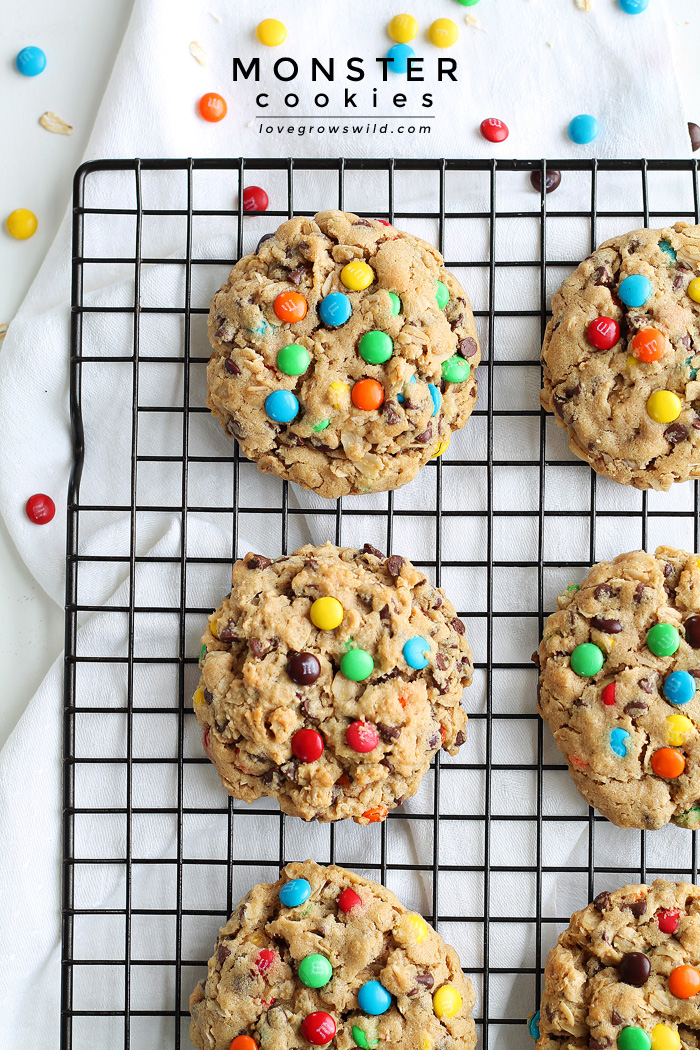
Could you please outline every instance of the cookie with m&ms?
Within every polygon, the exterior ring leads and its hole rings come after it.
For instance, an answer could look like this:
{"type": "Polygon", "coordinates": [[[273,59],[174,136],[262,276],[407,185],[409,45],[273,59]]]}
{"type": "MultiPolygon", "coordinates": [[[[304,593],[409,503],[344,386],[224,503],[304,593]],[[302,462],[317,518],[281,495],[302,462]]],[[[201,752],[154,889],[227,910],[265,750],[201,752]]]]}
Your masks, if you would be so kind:
{"type": "Polygon", "coordinates": [[[208,330],[213,352],[207,368],[208,408],[261,471],[292,481],[327,498],[397,489],[412,480],[421,468],[447,448],[452,433],[464,427],[477,399],[476,370],[481,354],[469,299],[435,247],[381,220],[338,211],[322,211],[314,217],[292,218],[259,242],[255,251],[239,260],[211,303],[208,330]]]}
{"type": "Polygon", "coordinates": [[[307,546],[275,560],[250,553],[234,564],[231,591],[209,618],[200,653],[200,679],[192,702],[203,733],[204,749],[229,795],[250,803],[264,796],[275,798],[283,812],[308,820],[331,821],[347,818],[364,825],[380,822],[405,799],[413,795],[440,748],[455,756],[465,739],[466,715],[461,705],[463,689],[472,682],[473,663],[463,624],[445,593],[431,585],[424,573],[398,554],[387,557],[369,543],[362,550],[325,545],[307,546]]]}
{"type": "Polygon", "coordinates": [[[190,997],[190,1038],[196,1050],[278,1050],[327,1045],[364,1050],[398,1046],[474,1050],[477,1032],[471,1015],[476,996],[471,981],[463,975],[458,955],[418,913],[407,910],[393,893],[378,884],[335,865],[322,866],[310,861],[287,864],[276,883],[255,885],[238,904],[227,923],[220,930],[206,976],[199,981],[190,997]]]}
{"type": "Polygon", "coordinates": [[[576,787],[587,802],[618,826],[655,830],[670,822],[693,829],[700,828],[700,556],[669,547],[658,547],[653,555],[638,550],[595,565],[580,584],[568,589],[557,598],[558,611],[548,617],[536,658],[539,668],[538,710],[552,731],[555,742],[566,759],[576,787]]]}
{"type": "Polygon", "coordinates": [[[543,371],[542,404],[568,436],[570,450],[597,471],[617,482],[641,489],[668,490],[672,484],[700,476],[700,227],[681,222],[661,230],[640,229],[606,241],[567,278],[552,299],[552,317],[546,329],[541,355],[543,371]]]}
{"type": "Polygon", "coordinates": [[[570,924],[547,957],[535,1050],[682,1050],[697,1046],[697,1032],[700,1025],[700,961],[696,952],[700,933],[700,887],[658,879],[651,884],[626,885],[619,889],[601,888],[590,905],[572,915],[570,924]]]}

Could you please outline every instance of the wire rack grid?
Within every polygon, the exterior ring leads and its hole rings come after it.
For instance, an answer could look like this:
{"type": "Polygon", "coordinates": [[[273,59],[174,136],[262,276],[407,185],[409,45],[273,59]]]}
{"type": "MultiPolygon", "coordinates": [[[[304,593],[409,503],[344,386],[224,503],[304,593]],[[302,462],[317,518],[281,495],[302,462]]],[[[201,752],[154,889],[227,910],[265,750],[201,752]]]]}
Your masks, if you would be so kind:
{"type": "Polygon", "coordinates": [[[425,915],[457,949],[476,990],[480,1047],[528,1047],[526,1018],[538,1006],[544,958],[575,907],[582,907],[602,888],[664,872],[697,878],[696,835],[674,829],[649,834],[617,831],[580,801],[534,708],[536,673],[529,659],[557,593],[600,557],[654,544],[669,533],[698,550],[700,503],[697,481],[668,494],[624,492],[570,456],[560,432],[538,407],[539,351],[551,293],[582,256],[615,231],[700,218],[697,161],[259,160],[97,160],[78,169],[74,186],[70,402],[75,457],[68,502],[63,786],[62,1046],[188,1047],[188,995],[204,971],[218,928],[251,884],[274,879],[283,864],[306,856],[351,867],[389,886],[425,915]],[[218,604],[233,557],[244,554],[250,533],[267,537],[274,557],[309,539],[309,518],[316,538],[406,553],[455,599],[475,655],[475,682],[464,698],[470,718],[466,743],[458,759],[436,758],[417,796],[375,827],[308,824],[283,816],[269,799],[250,807],[225,797],[201,750],[190,700],[196,679],[199,639],[207,613],[218,604]],[[278,221],[335,206],[386,219],[434,241],[472,299],[483,350],[478,407],[449,450],[400,492],[312,504],[276,478],[264,482],[212,422],[203,401],[208,300],[232,264],[278,221]],[[95,383],[114,383],[111,397],[122,429],[124,485],[106,489],[91,450],[104,428],[105,403],[93,410],[95,383]],[[271,210],[261,217],[235,206],[254,175],[271,188],[271,210]],[[161,618],[171,635],[168,652],[141,644],[142,624],[161,618]],[[554,197],[532,190],[528,175],[560,169],[563,184],[554,197]],[[227,546],[210,551],[192,541],[203,519],[227,536],[227,546]],[[141,591],[141,573],[169,573],[168,601],[141,591]],[[171,496],[153,501],[148,495],[153,470],[172,481],[171,496]],[[200,182],[210,186],[222,187],[218,203],[199,206],[200,182]],[[176,274],[177,295],[152,277],[164,272],[176,274]],[[114,617],[120,617],[123,647],[113,646],[114,617]],[[166,449],[152,436],[161,426],[169,431],[166,449]],[[160,541],[175,524],[175,548],[160,541]],[[200,249],[200,228],[216,235],[200,249]],[[93,235],[108,229],[110,248],[93,235]]]}

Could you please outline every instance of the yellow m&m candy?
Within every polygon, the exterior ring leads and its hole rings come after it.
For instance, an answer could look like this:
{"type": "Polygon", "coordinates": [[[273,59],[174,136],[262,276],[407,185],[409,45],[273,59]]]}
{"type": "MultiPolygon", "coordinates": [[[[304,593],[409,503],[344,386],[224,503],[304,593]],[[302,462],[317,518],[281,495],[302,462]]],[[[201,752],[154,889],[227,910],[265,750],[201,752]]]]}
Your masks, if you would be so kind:
{"type": "Polygon", "coordinates": [[[287,32],[285,25],[277,19],[270,18],[262,21],[256,28],[256,36],[259,42],[266,46],[273,47],[278,46],[286,40],[287,32]]]}
{"type": "Polygon", "coordinates": [[[428,35],[430,42],[436,46],[442,48],[450,47],[458,40],[458,30],[456,25],[452,20],[445,18],[441,18],[434,21],[429,28],[428,35]]]}
{"type": "Polygon", "coordinates": [[[414,938],[417,943],[421,943],[428,936],[428,927],[424,919],[419,914],[412,914],[407,918],[414,938]]]}
{"type": "Polygon", "coordinates": [[[193,705],[196,706],[204,702],[204,696],[202,688],[197,688],[194,695],[193,700],[193,705]]]}
{"type": "Polygon", "coordinates": [[[694,726],[691,720],[685,716],[677,714],[666,717],[668,737],[668,744],[675,746],[679,746],[684,743],[686,735],[693,730],[694,726]]]}
{"type": "Polygon", "coordinates": [[[209,622],[209,628],[212,635],[217,639],[219,638],[217,620],[213,620],[209,622]]]}
{"type": "Polygon", "coordinates": [[[418,24],[416,20],[413,16],[406,14],[400,14],[392,18],[388,25],[387,30],[388,34],[392,40],[398,43],[407,43],[414,39],[418,31],[418,24]]]}
{"type": "Polygon", "coordinates": [[[320,630],[333,630],[339,626],[343,619],[344,611],[340,602],[336,599],[330,596],[326,596],[318,599],[312,604],[310,612],[310,617],[313,624],[320,630]]]}
{"type": "Polygon", "coordinates": [[[350,392],[349,385],[341,381],[335,381],[330,384],[328,389],[330,404],[338,410],[341,406],[341,401],[348,397],[350,392]]]}
{"type": "Polygon", "coordinates": [[[462,1005],[462,998],[458,991],[451,985],[448,984],[441,987],[433,996],[433,1008],[436,1016],[450,1018],[455,1017],[459,1011],[462,1005]]]}
{"type": "Polygon", "coordinates": [[[33,212],[27,209],[21,208],[15,210],[8,215],[6,222],[6,228],[8,233],[15,239],[28,239],[36,232],[38,225],[37,219],[33,212]]]}
{"type": "Polygon", "coordinates": [[[679,397],[671,391],[665,390],[658,390],[651,394],[647,401],[647,412],[651,418],[660,423],[665,424],[673,422],[680,414],[682,406],[679,397]]]}
{"type": "Polygon", "coordinates": [[[443,454],[448,448],[450,443],[450,438],[449,436],[446,438],[441,440],[438,445],[435,451],[430,458],[437,458],[443,454]]]}
{"type": "Polygon", "coordinates": [[[369,265],[361,260],[353,260],[344,266],[340,275],[342,283],[351,290],[358,291],[363,290],[371,285],[375,277],[373,270],[369,266],[369,265]]]}
{"type": "Polygon", "coordinates": [[[689,283],[687,291],[690,298],[696,303],[700,303],[700,278],[696,277],[689,283]]]}
{"type": "Polygon", "coordinates": [[[680,1050],[681,1044],[681,1040],[677,1031],[666,1024],[661,1023],[654,1026],[651,1033],[651,1050],[680,1050]]]}

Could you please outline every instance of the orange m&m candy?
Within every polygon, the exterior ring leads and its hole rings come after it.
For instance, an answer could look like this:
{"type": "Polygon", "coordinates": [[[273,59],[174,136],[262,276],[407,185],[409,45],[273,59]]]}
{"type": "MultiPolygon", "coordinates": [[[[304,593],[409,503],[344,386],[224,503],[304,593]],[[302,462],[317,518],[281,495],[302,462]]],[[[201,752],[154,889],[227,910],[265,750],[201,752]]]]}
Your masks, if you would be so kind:
{"type": "Polygon", "coordinates": [[[675,968],[671,973],[669,977],[669,988],[673,995],[681,999],[688,999],[697,995],[700,990],[700,971],[694,967],[689,965],[682,965],[675,968]]]}
{"type": "Polygon", "coordinates": [[[665,349],[665,336],[660,332],[652,328],[646,328],[637,333],[633,338],[631,346],[633,355],[639,360],[646,363],[657,361],[664,355],[665,349]]]}
{"type": "Polygon", "coordinates": [[[292,323],[303,320],[306,315],[308,306],[307,301],[303,295],[294,291],[283,291],[276,298],[273,305],[274,312],[279,319],[289,323],[292,323]]]}
{"type": "Polygon", "coordinates": [[[371,411],[380,408],[384,401],[384,391],[382,386],[377,380],[370,378],[365,378],[354,384],[351,393],[352,403],[358,408],[367,411],[371,411]]]}
{"type": "Polygon", "coordinates": [[[199,111],[202,118],[210,122],[217,122],[223,119],[227,113],[227,103],[221,95],[211,92],[202,96],[199,102],[199,111]]]}
{"type": "Polygon", "coordinates": [[[651,761],[652,769],[657,775],[666,779],[675,779],[683,773],[686,763],[685,758],[682,753],[673,748],[665,747],[657,750],[652,756],[651,761]]]}
{"type": "Polygon", "coordinates": [[[258,1050],[258,1045],[252,1037],[245,1035],[239,1035],[233,1039],[229,1047],[229,1050],[258,1050]]]}
{"type": "Polygon", "coordinates": [[[369,823],[382,822],[388,814],[388,808],[384,806],[378,806],[365,811],[362,815],[363,818],[367,819],[369,823]]]}

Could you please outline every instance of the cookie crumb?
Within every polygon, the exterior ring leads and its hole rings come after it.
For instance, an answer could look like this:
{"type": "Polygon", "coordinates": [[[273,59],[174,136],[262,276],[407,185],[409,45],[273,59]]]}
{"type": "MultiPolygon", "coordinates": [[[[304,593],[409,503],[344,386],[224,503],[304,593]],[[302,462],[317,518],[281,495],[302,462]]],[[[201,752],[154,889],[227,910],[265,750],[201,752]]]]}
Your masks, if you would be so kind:
{"type": "Polygon", "coordinates": [[[60,117],[55,113],[51,111],[46,111],[39,119],[40,125],[48,131],[57,134],[69,136],[73,133],[73,127],[68,124],[60,117]]]}
{"type": "Polygon", "coordinates": [[[194,39],[189,46],[189,51],[192,56],[201,66],[205,66],[207,63],[207,57],[206,53],[199,43],[194,39]]]}
{"type": "Polygon", "coordinates": [[[593,10],[593,0],[574,0],[575,6],[580,10],[586,12],[593,10]]]}
{"type": "Polygon", "coordinates": [[[3,341],[7,333],[9,327],[7,323],[0,323],[0,342],[3,341]]]}
{"type": "Polygon", "coordinates": [[[486,33],[487,31],[480,21],[475,15],[471,13],[467,13],[465,18],[466,24],[470,27],[483,32],[486,33]]]}

